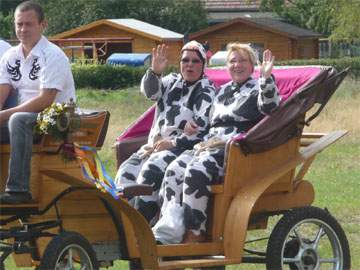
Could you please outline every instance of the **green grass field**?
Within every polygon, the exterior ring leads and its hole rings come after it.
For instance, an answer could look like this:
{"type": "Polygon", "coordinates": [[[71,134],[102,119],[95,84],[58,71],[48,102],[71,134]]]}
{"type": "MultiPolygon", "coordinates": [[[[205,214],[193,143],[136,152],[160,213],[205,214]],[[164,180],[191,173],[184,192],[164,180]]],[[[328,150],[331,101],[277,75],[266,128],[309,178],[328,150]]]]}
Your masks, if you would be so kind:
{"type": "MultiPolygon", "coordinates": [[[[314,206],[327,207],[341,224],[345,231],[350,244],[352,260],[352,269],[356,270],[360,268],[360,179],[360,108],[359,104],[360,98],[360,90],[356,81],[346,80],[329,103],[318,119],[317,118],[307,130],[319,132],[323,132],[340,129],[349,130],[349,134],[345,137],[319,154],[305,178],[311,181],[315,187],[316,196],[314,206]]],[[[120,91],[100,91],[78,90],[78,103],[83,107],[97,109],[108,109],[111,113],[110,126],[104,146],[100,152],[100,156],[105,163],[110,175],[115,176],[115,155],[112,146],[117,136],[134,120],[152,104],[145,100],[135,87],[120,91]]],[[[244,264],[237,266],[230,266],[225,269],[251,270],[253,269],[262,270],[266,268],[261,265],[254,265],[244,264]]],[[[119,270],[127,269],[127,263],[118,261],[114,266],[108,269],[119,270]]],[[[6,269],[17,269],[11,259],[7,259],[6,269]]]]}

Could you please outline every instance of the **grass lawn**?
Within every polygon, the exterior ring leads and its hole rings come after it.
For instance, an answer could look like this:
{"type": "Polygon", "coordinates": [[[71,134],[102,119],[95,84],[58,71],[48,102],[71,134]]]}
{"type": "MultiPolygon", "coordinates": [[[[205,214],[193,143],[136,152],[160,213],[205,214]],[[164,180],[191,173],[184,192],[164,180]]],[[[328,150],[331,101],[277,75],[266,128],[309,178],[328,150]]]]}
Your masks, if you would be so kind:
{"type": "MultiPolygon", "coordinates": [[[[360,108],[359,104],[360,98],[360,90],[357,86],[358,82],[346,80],[321,114],[307,130],[312,131],[323,132],[340,129],[349,130],[349,134],[343,139],[324,150],[316,159],[305,178],[311,181],[315,187],[316,196],[314,206],[327,207],[340,223],[345,231],[350,244],[352,260],[352,269],[360,269],[360,183],[360,108]]],[[[110,110],[111,114],[109,130],[104,146],[100,152],[100,156],[106,164],[108,172],[111,176],[115,176],[115,155],[112,146],[117,136],[134,120],[152,104],[145,100],[135,87],[120,91],[100,91],[78,90],[78,102],[81,107],[110,110]]],[[[225,269],[253,270],[251,269],[262,270],[266,268],[261,265],[254,265],[244,264],[237,266],[230,266],[225,269]]],[[[114,270],[127,269],[127,263],[119,261],[113,267],[108,268],[114,270]]],[[[11,259],[7,259],[7,269],[16,269],[11,259]]]]}

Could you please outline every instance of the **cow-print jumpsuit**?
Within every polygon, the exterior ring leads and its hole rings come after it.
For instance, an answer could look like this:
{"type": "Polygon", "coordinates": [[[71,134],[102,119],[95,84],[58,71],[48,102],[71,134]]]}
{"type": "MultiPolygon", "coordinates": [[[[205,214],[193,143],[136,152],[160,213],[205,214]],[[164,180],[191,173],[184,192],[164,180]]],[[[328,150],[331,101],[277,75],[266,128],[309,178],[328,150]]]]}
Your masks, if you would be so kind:
{"type": "Polygon", "coordinates": [[[209,113],[215,94],[215,88],[212,82],[205,76],[194,83],[189,83],[184,80],[181,75],[173,73],[161,78],[149,69],[144,76],[141,83],[141,92],[151,99],[157,102],[156,111],[152,127],[149,136],[147,144],[142,147],[120,166],[115,179],[116,184],[128,183],[150,184],[153,188],[153,194],[150,196],[140,196],[133,199],[131,203],[140,211],[149,222],[154,218],[159,211],[159,192],[166,168],[172,161],[186,149],[192,149],[194,145],[202,140],[209,130],[209,113]],[[147,148],[152,146],[159,139],[170,139],[176,147],[158,152],[154,152],[150,155],[143,155],[147,148]],[[185,135],[183,130],[187,121],[193,119],[200,127],[199,132],[190,136],[185,135]]]}
{"type": "MultiPolygon", "coordinates": [[[[166,208],[172,200],[182,205],[184,212],[184,220],[185,230],[191,230],[193,234],[198,235],[206,231],[207,211],[207,206],[210,194],[210,185],[214,183],[223,175],[224,151],[224,147],[218,148],[209,148],[195,155],[195,150],[185,151],[168,166],[160,193],[160,199],[163,203],[161,209],[161,213],[167,213],[166,208]]],[[[236,135],[249,129],[279,105],[280,99],[277,88],[272,77],[265,80],[264,78],[254,79],[250,78],[242,84],[230,82],[222,86],[214,101],[211,111],[210,116],[211,127],[208,135],[204,137],[204,141],[214,137],[226,141],[236,135]]],[[[171,221],[171,217],[161,217],[171,221]]],[[[154,229],[155,236],[158,234],[154,229]]]]}

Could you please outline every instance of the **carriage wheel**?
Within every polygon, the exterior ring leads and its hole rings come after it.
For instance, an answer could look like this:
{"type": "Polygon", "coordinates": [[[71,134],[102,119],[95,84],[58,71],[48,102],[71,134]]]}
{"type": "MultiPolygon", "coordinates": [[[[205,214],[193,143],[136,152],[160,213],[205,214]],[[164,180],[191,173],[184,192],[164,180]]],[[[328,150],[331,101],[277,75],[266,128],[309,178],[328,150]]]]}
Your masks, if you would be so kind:
{"type": "Polygon", "coordinates": [[[350,255],[348,242],[344,232],[335,218],[326,211],[322,209],[314,207],[304,207],[288,211],[278,222],[271,233],[267,247],[267,260],[266,264],[267,270],[312,270],[319,269],[350,270],[350,255]]]}
{"type": "Polygon", "coordinates": [[[78,269],[87,270],[97,270],[98,266],[96,256],[94,251],[91,245],[83,236],[78,233],[74,232],[63,232],[53,238],[47,246],[43,255],[39,269],[49,269],[60,270],[68,269],[74,270],[78,269]]]}

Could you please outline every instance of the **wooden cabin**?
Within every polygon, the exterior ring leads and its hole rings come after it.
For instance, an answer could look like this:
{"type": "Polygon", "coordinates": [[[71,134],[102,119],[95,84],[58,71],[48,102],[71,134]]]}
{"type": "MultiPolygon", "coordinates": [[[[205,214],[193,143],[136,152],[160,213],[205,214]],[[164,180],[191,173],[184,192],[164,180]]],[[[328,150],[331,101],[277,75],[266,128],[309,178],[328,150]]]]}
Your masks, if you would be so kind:
{"type": "Polygon", "coordinates": [[[212,53],[222,50],[226,50],[226,45],[231,42],[251,43],[258,51],[261,56],[264,49],[270,49],[276,57],[277,60],[304,59],[319,58],[319,39],[321,35],[312,31],[295,26],[270,17],[242,17],[233,19],[228,21],[214,25],[202,30],[191,34],[189,38],[203,43],[208,40],[212,53]]]}
{"type": "Polygon", "coordinates": [[[169,47],[169,63],[177,66],[180,52],[183,44],[183,35],[136,19],[103,19],[70,30],[50,37],[49,39],[61,47],[70,58],[87,58],[99,60],[103,62],[113,53],[151,53],[152,48],[159,44],[166,43],[169,47]]]}

